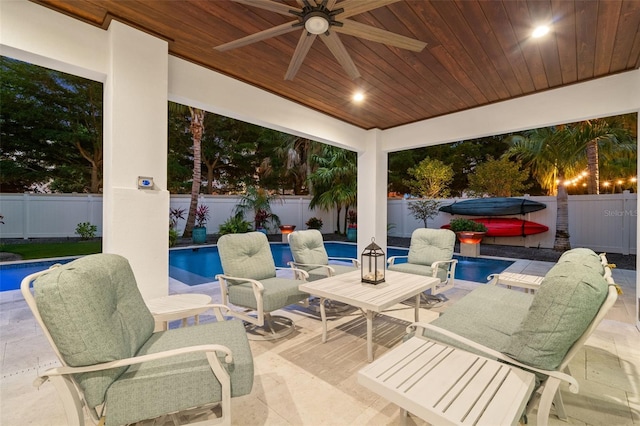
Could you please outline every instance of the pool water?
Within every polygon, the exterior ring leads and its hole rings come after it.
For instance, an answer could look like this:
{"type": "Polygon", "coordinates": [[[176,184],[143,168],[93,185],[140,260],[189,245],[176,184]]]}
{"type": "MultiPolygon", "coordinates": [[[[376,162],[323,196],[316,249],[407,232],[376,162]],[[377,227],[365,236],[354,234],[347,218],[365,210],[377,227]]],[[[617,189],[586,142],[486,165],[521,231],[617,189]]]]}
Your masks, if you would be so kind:
{"type": "MultiPolygon", "coordinates": [[[[197,285],[216,280],[214,275],[223,273],[216,245],[200,248],[174,249],[169,252],[169,276],[189,285],[197,285]]],[[[488,275],[501,272],[515,262],[506,260],[477,258],[455,256],[458,260],[455,277],[457,279],[486,283],[488,275]]],[[[330,257],[339,257],[358,258],[356,244],[333,242],[326,242],[325,247],[330,257]]],[[[276,266],[281,267],[288,267],[287,262],[293,260],[288,244],[271,243],[271,248],[276,266]]],[[[409,249],[389,247],[387,251],[387,257],[407,255],[409,249]]],[[[398,263],[407,262],[403,258],[398,263]]]]}
{"type": "MultiPolygon", "coordinates": [[[[223,273],[216,245],[198,248],[172,249],[169,253],[169,276],[188,285],[196,285],[214,281],[215,275],[223,273]]],[[[485,283],[488,275],[501,272],[513,263],[513,261],[455,256],[458,260],[455,276],[456,279],[485,283]]],[[[75,258],[66,258],[53,260],[28,262],[7,265],[0,264],[0,291],[18,290],[22,279],[28,275],[48,268],[57,263],[65,264],[75,258]]],[[[330,257],[338,257],[359,258],[356,245],[350,243],[328,242],[324,244],[330,257]]],[[[288,244],[272,243],[271,247],[276,266],[287,267],[287,262],[293,260],[288,244]]],[[[389,247],[386,256],[402,256],[408,254],[408,249],[389,247]]],[[[405,262],[401,260],[397,263],[405,262]]]]}
{"type": "Polygon", "coordinates": [[[61,264],[68,263],[76,258],[66,258],[64,259],[41,261],[26,262],[11,264],[0,264],[0,291],[16,290],[20,288],[20,284],[23,278],[31,274],[47,269],[55,264],[61,264]]]}

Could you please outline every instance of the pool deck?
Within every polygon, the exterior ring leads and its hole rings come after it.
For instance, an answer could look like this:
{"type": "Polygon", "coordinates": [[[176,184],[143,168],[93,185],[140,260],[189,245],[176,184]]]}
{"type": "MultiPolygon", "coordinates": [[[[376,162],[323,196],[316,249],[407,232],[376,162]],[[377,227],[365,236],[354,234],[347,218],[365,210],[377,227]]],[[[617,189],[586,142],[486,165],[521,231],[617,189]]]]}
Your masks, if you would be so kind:
{"type": "MultiPolygon", "coordinates": [[[[278,341],[250,343],[255,362],[255,378],[253,391],[250,395],[232,400],[232,424],[237,425],[401,425],[398,407],[357,384],[357,371],[367,364],[365,347],[366,323],[357,311],[330,320],[328,343],[321,344],[321,324],[317,315],[303,308],[291,307],[278,312],[294,319],[297,331],[278,341]]],[[[605,319],[569,366],[580,384],[580,394],[571,394],[564,388],[563,395],[571,425],[625,425],[640,424],[640,333],[634,325],[636,271],[613,269],[613,277],[624,291],[605,319]]],[[[31,385],[38,373],[59,364],[18,291],[0,292],[0,327],[2,380],[0,390],[0,424],[4,426],[39,425],[66,425],[66,420],[63,409],[52,385],[48,382],[38,390],[31,385]]],[[[400,304],[376,318],[374,348],[376,358],[402,341],[406,325],[412,321],[413,307],[400,304]]],[[[448,301],[431,309],[421,308],[421,320],[428,321],[480,284],[456,279],[456,286],[445,294],[448,301]]],[[[170,293],[206,293],[219,302],[219,284],[214,282],[191,287],[170,278],[170,293]]],[[[554,263],[518,259],[507,271],[538,275],[544,275],[554,263]]],[[[549,425],[567,425],[555,417],[552,412],[549,425]]],[[[409,417],[408,424],[425,425],[420,419],[409,417]]],[[[535,415],[529,418],[529,424],[535,424],[535,415]]],[[[213,320],[204,316],[203,321],[213,320]]]]}

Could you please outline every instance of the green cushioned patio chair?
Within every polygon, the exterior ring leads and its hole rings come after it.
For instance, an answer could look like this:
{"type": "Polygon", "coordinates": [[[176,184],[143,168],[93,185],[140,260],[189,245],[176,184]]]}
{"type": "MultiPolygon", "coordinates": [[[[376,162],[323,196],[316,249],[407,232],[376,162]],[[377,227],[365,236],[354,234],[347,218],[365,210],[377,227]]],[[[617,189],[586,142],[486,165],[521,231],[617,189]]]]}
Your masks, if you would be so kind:
{"type": "Polygon", "coordinates": [[[432,288],[428,300],[440,300],[436,295],[453,288],[455,271],[457,260],[453,259],[453,255],[456,237],[453,231],[446,229],[438,229],[418,228],[412,234],[408,256],[394,256],[387,259],[388,269],[396,271],[439,278],[440,282],[436,287],[432,288]],[[407,263],[395,263],[401,259],[407,259],[407,263]]]}
{"type": "MultiPolygon", "coordinates": [[[[288,235],[288,240],[291,252],[294,260],[287,263],[290,267],[305,270],[309,275],[308,281],[312,281],[325,278],[352,271],[360,267],[360,261],[354,258],[338,257],[329,257],[325,248],[322,234],[316,229],[295,231],[288,235]]],[[[349,305],[327,299],[325,302],[325,313],[331,315],[340,314],[352,308],[349,305]]],[[[314,297],[311,301],[310,306],[314,311],[319,312],[319,303],[313,303],[320,300],[314,297]]]]}
{"type": "Polygon", "coordinates": [[[176,422],[197,421],[199,425],[230,424],[230,398],[250,393],[253,383],[253,360],[245,331],[240,321],[223,321],[222,311],[228,308],[222,305],[210,305],[219,321],[206,324],[154,333],[154,320],[138,289],[132,269],[125,258],[112,254],[95,254],[28,276],[21,282],[21,292],[63,366],[44,371],[36,382],[38,386],[50,379],[60,394],[70,425],[84,425],[83,406],[95,422],[101,421],[108,426],[127,424],[152,419],[162,421],[170,419],[176,422]],[[212,408],[222,408],[221,415],[213,416],[212,408]]]}
{"type": "Polygon", "coordinates": [[[271,340],[283,337],[294,331],[293,321],[281,315],[271,315],[271,312],[299,302],[306,302],[309,297],[308,293],[299,291],[298,287],[308,279],[307,272],[299,269],[277,268],[266,236],[259,231],[241,234],[229,234],[221,236],[217,244],[223,270],[223,274],[215,275],[219,281],[222,295],[222,303],[226,305],[232,304],[238,307],[244,308],[244,312],[232,311],[234,315],[246,322],[249,340],[271,340]],[[277,277],[277,270],[285,270],[293,273],[295,278],[277,277]],[[252,316],[247,312],[255,312],[252,316]]]}
{"type": "Polygon", "coordinates": [[[340,257],[329,257],[325,248],[322,234],[316,229],[295,231],[288,235],[288,240],[291,252],[294,260],[288,263],[291,267],[302,269],[308,272],[309,276],[308,280],[312,281],[352,271],[360,266],[359,259],[340,257]]]}

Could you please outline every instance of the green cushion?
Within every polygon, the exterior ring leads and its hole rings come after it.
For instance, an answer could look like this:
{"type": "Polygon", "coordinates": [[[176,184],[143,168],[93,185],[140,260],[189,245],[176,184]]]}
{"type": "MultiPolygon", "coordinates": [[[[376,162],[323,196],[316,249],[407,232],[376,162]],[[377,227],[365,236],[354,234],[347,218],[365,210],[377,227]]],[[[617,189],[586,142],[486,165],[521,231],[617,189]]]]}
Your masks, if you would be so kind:
{"type": "MultiPolygon", "coordinates": [[[[202,352],[173,357],[132,366],[107,391],[107,408],[106,425],[126,424],[145,419],[153,418],[168,412],[184,410],[192,407],[221,401],[221,386],[215,378],[206,359],[206,355],[202,352]]],[[[222,363],[230,375],[232,397],[249,394],[252,388],[254,373],[252,355],[242,322],[233,320],[190,327],[180,328],[153,334],[140,350],[137,355],[150,354],[182,347],[209,344],[219,344],[227,347],[232,351],[233,361],[230,365],[222,363]]]]}
{"type": "Polygon", "coordinates": [[[456,237],[453,231],[446,229],[435,229],[419,228],[412,233],[408,258],[408,263],[430,266],[433,262],[452,259],[456,237]]]}
{"type": "MultiPolygon", "coordinates": [[[[431,266],[424,265],[420,264],[406,263],[394,263],[393,265],[389,265],[388,268],[390,270],[407,273],[432,277],[433,275],[433,270],[431,266]]],[[[446,265],[439,265],[437,273],[437,277],[442,281],[445,281],[447,279],[448,269],[448,264],[446,265]]]]}
{"type": "MultiPolygon", "coordinates": [[[[531,294],[490,285],[481,285],[452,305],[438,318],[431,322],[432,324],[499,351],[503,352],[508,346],[512,335],[518,328],[534,298],[531,294]]],[[[431,331],[426,330],[424,335],[471,352],[476,352],[474,349],[431,331]]]]}
{"type": "Polygon", "coordinates": [[[604,266],[600,257],[600,256],[591,250],[586,248],[576,248],[565,252],[562,254],[557,263],[571,262],[588,268],[601,275],[604,275],[604,266]]]}
{"type": "MultiPolygon", "coordinates": [[[[328,264],[329,259],[325,249],[322,234],[317,230],[305,230],[301,231],[295,231],[289,235],[289,242],[290,248],[293,258],[296,263],[309,264],[324,265],[328,264]]],[[[308,271],[315,268],[302,266],[299,267],[308,271]]]]}
{"type": "MultiPolygon", "coordinates": [[[[144,302],[136,284],[135,278],[127,260],[121,256],[110,254],[97,254],[84,257],[59,267],[40,277],[34,283],[34,294],[39,312],[65,362],[71,366],[86,366],[133,356],[154,331],[154,320],[144,302]]],[[[76,379],[83,390],[88,406],[94,407],[102,403],[107,389],[126,368],[82,374],[76,375],[76,379]]]]}
{"type": "MultiPolygon", "coordinates": [[[[323,267],[318,267],[320,268],[315,268],[308,270],[309,276],[308,281],[312,281],[324,278],[327,278],[327,269],[323,267]]],[[[347,265],[331,263],[329,266],[334,269],[334,274],[337,275],[349,272],[353,272],[355,270],[359,270],[352,265],[347,265]]]]}
{"type": "Polygon", "coordinates": [[[221,236],[217,243],[218,249],[223,270],[225,275],[247,278],[258,280],[275,277],[276,275],[276,268],[267,238],[262,232],[251,232],[243,234],[229,234],[221,236]]]}
{"type": "Polygon", "coordinates": [[[603,276],[581,263],[563,262],[555,265],[545,276],[530,308],[520,327],[514,334],[508,346],[504,352],[525,364],[544,369],[553,370],[557,368],[574,342],[581,336],[592,321],[607,296],[608,285],[603,276]]]}
{"type": "MultiPolygon", "coordinates": [[[[270,312],[301,301],[309,297],[309,294],[298,290],[298,286],[305,281],[276,277],[274,278],[264,279],[260,281],[264,288],[263,297],[263,308],[265,312],[270,312]]],[[[234,305],[253,309],[257,310],[257,302],[255,298],[252,286],[249,282],[230,285],[228,290],[229,300],[234,305]]]]}

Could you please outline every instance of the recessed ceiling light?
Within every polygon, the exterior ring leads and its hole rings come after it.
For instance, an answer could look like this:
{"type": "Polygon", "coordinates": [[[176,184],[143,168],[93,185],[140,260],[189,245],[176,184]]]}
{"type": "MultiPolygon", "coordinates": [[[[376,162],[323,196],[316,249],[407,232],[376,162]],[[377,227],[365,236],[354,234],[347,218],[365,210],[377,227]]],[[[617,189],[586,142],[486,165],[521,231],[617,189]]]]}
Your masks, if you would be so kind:
{"type": "Polygon", "coordinates": [[[541,26],[536,27],[532,33],[532,37],[535,38],[539,38],[549,33],[550,29],[547,25],[539,25],[541,26]]]}
{"type": "Polygon", "coordinates": [[[363,92],[355,92],[352,98],[354,102],[359,103],[363,101],[365,96],[363,92]]]}

